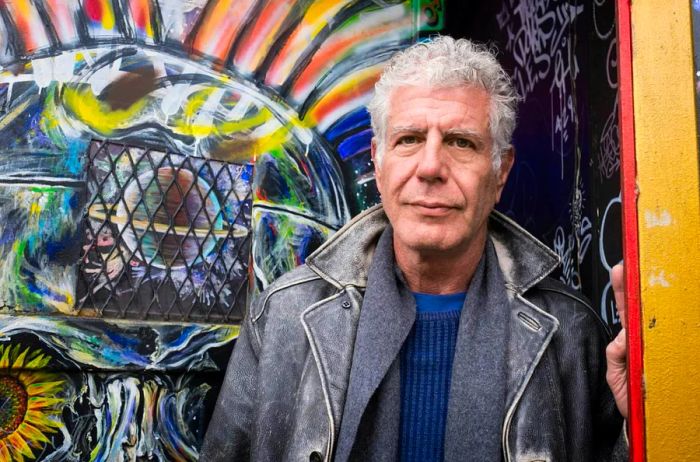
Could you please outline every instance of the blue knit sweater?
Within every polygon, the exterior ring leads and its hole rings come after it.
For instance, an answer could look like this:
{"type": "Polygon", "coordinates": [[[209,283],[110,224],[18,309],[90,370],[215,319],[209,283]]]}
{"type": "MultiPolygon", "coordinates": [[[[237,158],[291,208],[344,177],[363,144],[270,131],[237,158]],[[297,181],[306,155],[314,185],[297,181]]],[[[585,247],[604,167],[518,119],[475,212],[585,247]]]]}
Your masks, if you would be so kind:
{"type": "Polygon", "coordinates": [[[442,461],[444,457],[444,440],[452,366],[461,310],[467,293],[436,295],[414,293],[417,308],[416,321],[402,349],[401,356],[401,402],[400,457],[401,462],[418,461],[442,461]]]}

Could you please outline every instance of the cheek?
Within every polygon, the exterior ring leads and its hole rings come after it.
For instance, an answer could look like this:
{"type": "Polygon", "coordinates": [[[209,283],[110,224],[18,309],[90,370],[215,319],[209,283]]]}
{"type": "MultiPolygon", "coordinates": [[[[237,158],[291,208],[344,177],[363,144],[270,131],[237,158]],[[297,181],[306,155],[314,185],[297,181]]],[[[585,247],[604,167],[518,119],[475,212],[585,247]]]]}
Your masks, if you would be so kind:
{"type": "Polygon", "coordinates": [[[470,203],[475,205],[475,208],[491,208],[495,204],[497,192],[497,187],[495,177],[485,177],[477,175],[464,180],[461,189],[468,204],[470,203]]]}
{"type": "Polygon", "coordinates": [[[382,197],[384,194],[384,188],[383,184],[384,176],[379,166],[375,164],[375,171],[374,169],[375,177],[375,184],[377,189],[382,197]]]}
{"type": "Polygon", "coordinates": [[[375,177],[378,190],[382,196],[390,196],[398,194],[399,190],[406,187],[405,173],[402,169],[404,165],[398,165],[395,163],[386,165],[387,161],[385,159],[385,164],[379,172],[375,172],[375,177]]]}

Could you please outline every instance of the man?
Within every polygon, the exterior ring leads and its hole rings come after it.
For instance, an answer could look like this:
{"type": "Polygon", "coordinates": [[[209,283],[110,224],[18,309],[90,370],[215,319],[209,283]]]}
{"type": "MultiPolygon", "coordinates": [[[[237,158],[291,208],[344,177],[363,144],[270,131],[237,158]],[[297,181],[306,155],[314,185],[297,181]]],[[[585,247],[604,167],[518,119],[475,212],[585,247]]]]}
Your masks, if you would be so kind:
{"type": "MultiPolygon", "coordinates": [[[[515,123],[516,96],[508,77],[489,51],[464,40],[441,37],[403,50],[388,63],[369,106],[374,132],[372,153],[382,204],[356,217],[306,260],[306,264],[278,279],[252,303],[238,339],[202,451],[202,461],[400,460],[559,461],[612,460],[626,451],[620,437],[622,421],[607,383],[604,353],[609,337],[605,327],[581,297],[547,276],[558,265],[558,257],[507,218],[493,211],[514,161],[510,142],[515,123]]],[[[610,346],[611,375],[622,409],[626,410],[625,345],[621,341],[610,346]]]]}

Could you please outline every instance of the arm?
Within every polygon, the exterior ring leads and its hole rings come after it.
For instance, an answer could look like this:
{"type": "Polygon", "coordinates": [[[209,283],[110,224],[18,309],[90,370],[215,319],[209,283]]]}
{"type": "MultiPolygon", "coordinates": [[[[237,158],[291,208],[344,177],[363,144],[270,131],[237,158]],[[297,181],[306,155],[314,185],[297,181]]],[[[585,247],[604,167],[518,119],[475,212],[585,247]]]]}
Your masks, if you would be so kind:
{"type": "Polygon", "coordinates": [[[200,460],[209,462],[226,461],[248,461],[251,457],[251,444],[256,417],[257,406],[258,370],[258,357],[254,343],[253,327],[246,317],[241,326],[241,334],[237,340],[229,362],[224,380],[204,441],[200,455],[200,460]]]}

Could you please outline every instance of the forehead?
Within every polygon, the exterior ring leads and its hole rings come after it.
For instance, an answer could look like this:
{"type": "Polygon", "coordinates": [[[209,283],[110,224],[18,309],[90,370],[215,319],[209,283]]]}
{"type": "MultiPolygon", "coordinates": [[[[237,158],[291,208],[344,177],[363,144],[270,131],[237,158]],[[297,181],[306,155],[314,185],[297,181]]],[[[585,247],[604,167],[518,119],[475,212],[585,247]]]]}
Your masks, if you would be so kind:
{"type": "Polygon", "coordinates": [[[489,124],[490,106],[491,97],[484,88],[470,85],[463,85],[454,87],[402,86],[394,89],[390,95],[387,122],[390,130],[404,126],[408,127],[425,128],[432,126],[437,126],[442,129],[459,128],[467,128],[475,130],[486,130],[489,124]]]}

